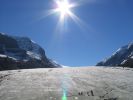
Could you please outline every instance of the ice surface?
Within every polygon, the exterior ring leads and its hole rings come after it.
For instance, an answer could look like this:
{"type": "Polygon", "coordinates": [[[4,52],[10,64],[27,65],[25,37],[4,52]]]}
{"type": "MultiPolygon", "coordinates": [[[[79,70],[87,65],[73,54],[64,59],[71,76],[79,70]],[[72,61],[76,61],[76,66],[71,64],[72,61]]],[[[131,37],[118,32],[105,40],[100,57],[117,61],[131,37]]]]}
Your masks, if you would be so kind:
{"type": "Polygon", "coordinates": [[[81,68],[65,68],[45,69],[31,69],[23,70],[5,71],[1,71],[0,74],[0,100],[62,100],[63,96],[64,96],[69,100],[133,100],[133,69],[127,68],[121,68],[117,67],[113,68],[113,67],[109,68],[99,67],[85,67],[81,68]]]}

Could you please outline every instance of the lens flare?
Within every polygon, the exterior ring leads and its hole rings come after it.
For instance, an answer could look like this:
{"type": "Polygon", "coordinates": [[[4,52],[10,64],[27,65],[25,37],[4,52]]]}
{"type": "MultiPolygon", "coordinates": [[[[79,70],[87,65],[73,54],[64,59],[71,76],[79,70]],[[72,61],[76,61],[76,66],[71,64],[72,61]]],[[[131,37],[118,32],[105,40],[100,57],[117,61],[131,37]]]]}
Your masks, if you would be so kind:
{"type": "Polygon", "coordinates": [[[65,92],[64,91],[62,98],[62,100],[67,100],[67,97],[65,92]]]}

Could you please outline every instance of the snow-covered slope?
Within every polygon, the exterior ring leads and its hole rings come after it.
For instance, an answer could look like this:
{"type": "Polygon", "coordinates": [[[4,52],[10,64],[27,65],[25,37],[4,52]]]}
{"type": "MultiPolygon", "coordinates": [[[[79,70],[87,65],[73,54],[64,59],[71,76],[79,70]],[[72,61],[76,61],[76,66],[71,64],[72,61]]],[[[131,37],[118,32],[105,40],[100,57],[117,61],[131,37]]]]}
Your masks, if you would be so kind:
{"type": "Polygon", "coordinates": [[[133,67],[133,43],[129,43],[129,44],[120,48],[110,57],[105,60],[98,63],[97,66],[124,66],[133,67]]]}
{"type": "MultiPolygon", "coordinates": [[[[2,58],[4,57],[0,56],[0,69],[1,71],[3,67],[4,68],[7,69],[4,67],[4,63],[6,63],[4,59],[6,59],[11,63],[16,63],[17,65],[15,66],[19,66],[18,68],[20,68],[20,66],[21,65],[21,68],[27,68],[27,67],[22,67],[22,65],[25,66],[26,66],[27,63],[28,69],[29,68],[44,67],[62,67],[58,64],[54,63],[46,57],[45,52],[40,46],[28,38],[26,37],[9,36],[5,34],[0,33],[0,54],[4,56],[8,56],[6,58],[2,58]],[[20,64],[17,63],[22,63],[20,64]]],[[[13,68],[8,68],[11,69],[13,68]]]]}
{"type": "Polygon", "coordinates": [[[133,100],[133,69],[129,68],[124,68],[126,69],[115,67],[116,68],[91,67],[69,68],[71,67],[67,68],[41,69],[26,69],[22,70],[6,71],[1,71],[0,74],[0,100],[133,100]]]}
{"type": "Polygon", "coordinates": [[[12,37],[17,41],[19,48],[20,48],[26,51],[27,55],[28,55],[32,58],[39,59],[39,60],[44,57],[45,57],[45,53],[43,49],[37,44],[28,38],[26,37],[12,37]]]}

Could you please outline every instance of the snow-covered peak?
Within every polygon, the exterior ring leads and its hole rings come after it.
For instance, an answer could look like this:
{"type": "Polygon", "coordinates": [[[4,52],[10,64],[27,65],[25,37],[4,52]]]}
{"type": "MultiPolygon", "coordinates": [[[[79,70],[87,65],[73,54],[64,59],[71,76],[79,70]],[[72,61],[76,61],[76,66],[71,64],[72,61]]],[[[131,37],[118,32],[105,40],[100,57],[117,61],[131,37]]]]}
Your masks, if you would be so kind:
{"type": "Polygon", "coordinates": [[[1,32],[0,35],[6,35],[6,34],[1,32]]]}
{"type": "Polygon", "coordinates": [[[118,66],[122,65],[127,66],[131,66],[133,61],[130,60],[133,59],[133,41],[132,43],[128,43],[130,44],[124,46],[120,48],[114,53],[112,53],[114,54],[105,60],[98,63],[97,66],[118,66]]]}
{"type": "MultiPolygon", "coordinates": [[[[7,66],[4,61],[6,60],[9,61],[7,64],[9,63],[10,68],[6,68],[8,69],[12,68],[14,66],[18,66],[19,69],[20,68],[51,68],[60,67],[60,65],[56,63],[51,60],[50,60],[46,57],[44,49],[36,43],[29,38],[25,37],[11,36],[4,34],[0,33],[0,59],[4,62],[0,62],[1,63],[6,66],[7,66]]],[[[4,69],[5,69],[5,67],[1,68],[4,69]]],[[[14,67],[16,68],[18,68],[16,67],[14,67]]]]}
{"type": "Polygon", "coordinates": [[[118,49],[113,55],[117,55],[115,54],[120,55],[121,55],[125,53],[127,51],[128,47],[128,45],[124,46],[118,49]]]}
{"type": "Polygon", "coordinates": [[[30,57],[34,58],[38,58],[39,59],[43,58],[44,55],[45,57],[45,53],[43,49],[37,44],[28,38],[26,37],[12,37],[17,41],[19,48],[20,48],[27,51],[27,53],[30,57]]]}
{"type": "Polygon", "coordinates": [[[129,48],[133,47],[133,42],[131,43],[129,43],[128,48],[129,50],[129,48]]]}

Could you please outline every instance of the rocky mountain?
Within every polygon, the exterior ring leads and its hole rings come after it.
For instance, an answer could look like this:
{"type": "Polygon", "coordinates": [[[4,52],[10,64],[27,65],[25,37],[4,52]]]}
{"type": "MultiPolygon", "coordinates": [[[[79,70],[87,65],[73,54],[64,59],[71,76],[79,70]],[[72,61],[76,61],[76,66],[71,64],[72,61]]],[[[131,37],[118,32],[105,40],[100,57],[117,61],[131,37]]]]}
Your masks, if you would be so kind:
{"type": "Polygon", "coordinates": [[[98,63],[97,66],[121,66],[132,67],[133,69],[133,43],[129,43],[129,44],[124,46],[120,48],[110,57],[105,60],[98,63]]]}
{"type": "Polygon", "coordinates": [[[0,70],[7,70],[14,69],[18,69],[23,68],[21,69],[32,68],[53,68],[62,67],[58,64],[57,64],[51,60],[46,57],[45,52],[40,46],[28,38],[26,37],[9,36],[2,33],[0,33],[0,70]]]}

